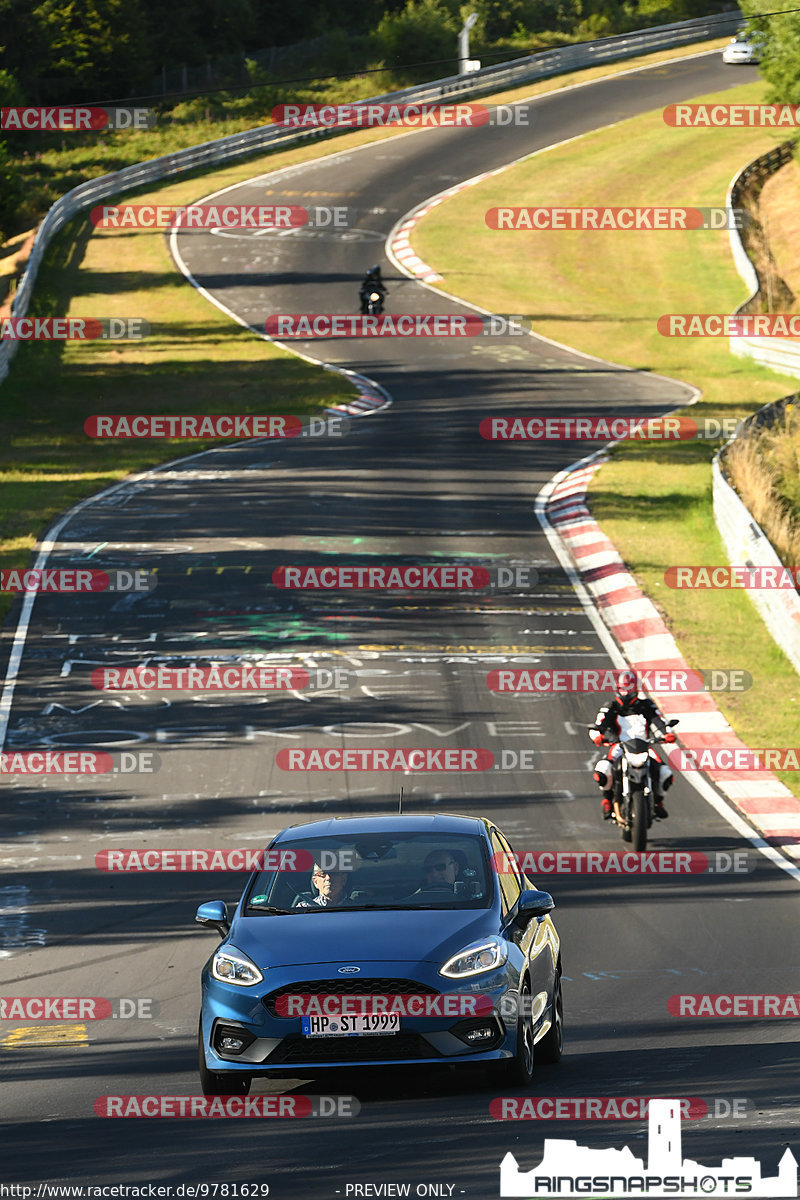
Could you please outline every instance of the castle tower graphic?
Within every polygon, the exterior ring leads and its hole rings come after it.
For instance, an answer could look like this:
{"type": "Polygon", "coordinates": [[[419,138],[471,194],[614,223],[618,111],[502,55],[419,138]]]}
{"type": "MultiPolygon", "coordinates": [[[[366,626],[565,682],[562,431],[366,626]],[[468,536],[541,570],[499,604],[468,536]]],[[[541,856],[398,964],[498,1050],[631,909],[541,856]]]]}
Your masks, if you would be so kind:
{"type": "Polygon", "coordinates": [[[594,1195],[609,1200],[613,1197],[635,1194],[653,1198],[684,1196],[722,1196],[728,1194],[730,1178],[747,1179],[748,1187],[739,1194],[754,1198],[768,1197],[783,1200],[798,1196],[797,1159],[788,1147],[779,1161],[777,1176],[762,1178],[760,1162],[754,1158],[739,1157],[723,1159],[719,1167],[708,1167],[682,1157],[680,1101],[672,1099],[653,1099],[649,1103],[647,1164],[634,1156],[629,1148],[596,1150],[579,1146],[575,1140],[545,1139],[541,1164],[529,1172],[521,1172],[513,1155],[507,1153],[500,1166],[500,1196],[506,1198],[558,1198],[564,1200],[573,1197],[591,1200],[594,1195]],[[617,1189],[587,1190],[586,1180],[593,1180],[599,1176],[615,1181],[617,1189]],[[664,1180],[683,1180],[680,1192],[664,1180]],[[643,1183],[629,1188],[626,1181],[642,1179],[643,1183]]]}

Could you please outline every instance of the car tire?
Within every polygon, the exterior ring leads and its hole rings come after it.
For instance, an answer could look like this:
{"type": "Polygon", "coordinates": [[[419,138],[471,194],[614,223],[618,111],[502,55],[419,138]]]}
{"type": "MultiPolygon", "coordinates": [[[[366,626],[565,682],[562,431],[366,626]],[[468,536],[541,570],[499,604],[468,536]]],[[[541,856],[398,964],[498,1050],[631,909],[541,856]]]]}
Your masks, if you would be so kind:
{"type": "Polygon", "coordinates": [[[536,1055],[543,1063],[554,1064],[560,1061],[563,1050],[563,999],[561,983],[561,969],[559,964],[556,970],[554,988],[553,1011],[553,1021],[547,1033],[536,1045],[536,1055]]]}
{"type": "Polygon", "coordinates": [[[530,986],[527,979],[522,985],[520,992],[520,1010],[517,1023],[516,1051],[514,1057],[505,1063],[505,1077],[508,1083],[527,1088],[532,1084],[534,1069],[534,1054],[533,1031],[531,1016],[531,995],[530,986]]]}
{"type": "Polygon", "coordinates": [[[208,1096],[248,1095],[251,1087],[251,1076],[233,1072],[217,1072],[209,1070],[206,1063],[201,1021],[198,1031],[198,1065],[202,1094],[208,1096]]]}

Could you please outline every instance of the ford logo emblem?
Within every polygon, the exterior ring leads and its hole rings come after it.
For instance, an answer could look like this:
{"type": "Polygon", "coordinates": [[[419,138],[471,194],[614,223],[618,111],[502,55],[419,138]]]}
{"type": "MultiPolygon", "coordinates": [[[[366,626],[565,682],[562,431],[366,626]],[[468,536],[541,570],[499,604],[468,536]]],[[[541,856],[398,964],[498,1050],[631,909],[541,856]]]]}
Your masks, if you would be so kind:
{"type": "Polygon", "coordinates": [[[343,974],[351,974],[360,973],[360,968],[357,966],[344,966],[338,969],[338,973],[343,974]]]}

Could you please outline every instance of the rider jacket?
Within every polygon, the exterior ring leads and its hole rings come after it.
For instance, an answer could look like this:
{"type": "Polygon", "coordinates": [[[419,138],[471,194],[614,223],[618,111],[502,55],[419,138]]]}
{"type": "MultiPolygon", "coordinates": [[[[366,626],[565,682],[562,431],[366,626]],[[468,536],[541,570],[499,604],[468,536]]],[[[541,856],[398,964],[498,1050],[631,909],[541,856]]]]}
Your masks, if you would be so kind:
{"type": "Polygon", "coordinates": [[[589,735],[592,741],[599,745],[602,741],[618,741],[621,731],[620,716],[641,715],[663,735],[668,727],[662,714],[654,702],[645,696],[639,696],[632,704],[623,705],[615,699],[599,711],[589,735]]]}

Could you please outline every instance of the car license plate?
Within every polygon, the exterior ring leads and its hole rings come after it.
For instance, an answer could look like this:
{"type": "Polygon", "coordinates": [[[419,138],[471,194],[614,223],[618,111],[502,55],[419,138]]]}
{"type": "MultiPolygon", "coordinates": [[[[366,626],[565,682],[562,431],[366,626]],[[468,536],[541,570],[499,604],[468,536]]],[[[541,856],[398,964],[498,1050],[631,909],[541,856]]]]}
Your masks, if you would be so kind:
{"type": "Polygon", "coordinates": [[[400,1013],[344,1015],[332,1017],[326,1016],[305,1016],[301,1018],[303,1035],[310,1037],[359,1036],[400,1032],[400,1013]]]}

